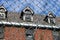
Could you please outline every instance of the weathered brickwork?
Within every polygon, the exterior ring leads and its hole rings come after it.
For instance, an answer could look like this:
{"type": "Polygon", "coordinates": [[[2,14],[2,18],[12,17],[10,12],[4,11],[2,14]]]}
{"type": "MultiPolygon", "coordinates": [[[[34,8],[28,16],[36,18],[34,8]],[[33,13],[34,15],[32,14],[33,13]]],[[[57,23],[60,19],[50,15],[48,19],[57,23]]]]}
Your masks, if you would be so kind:
{"type": "MultiPolygon", "coordinates": [[[[5,28],[4,33],[4,39],[7,40],[26,40],[26,29],[25,28],[21,28],[20,26],[20,28],[14,27],[5,27],[4,30],[5,28]]],[[[34,39],[37,40],[55,40],[53,39],[52,30],[42,29],[38,29],[34,31],[34,39]]]]}
{"type": "Polygon", "coordinates": [[[25,40],[25,29],[24,28],[20,28],[12,27],[5,27],[5,33],[4,31],[5,38],[4,36],[5,40],[25,40]]]}
{"type": "Polygon", "coordinates": [[[47,30],[37,29],[35,32],[35,40],[53,40],[52,30],[51,32],[51,30],[47,30]]]}

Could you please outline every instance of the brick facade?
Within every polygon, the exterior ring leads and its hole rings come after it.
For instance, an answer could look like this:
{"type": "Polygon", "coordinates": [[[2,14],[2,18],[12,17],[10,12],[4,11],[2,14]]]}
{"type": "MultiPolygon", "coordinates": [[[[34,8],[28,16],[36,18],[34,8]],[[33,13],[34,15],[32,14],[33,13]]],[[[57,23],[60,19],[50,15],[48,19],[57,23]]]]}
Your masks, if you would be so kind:
{"type": "MultiPolygon", "coordinates": [[[[25,32],[26,34],[25,30],[27,30],[25,28],[21,28],[20,26],[20,28],[16,27],[7,27],[7,25],[4,29],[5,33],[4,31],[4,39],[7,40],[26,40],[26,35],[25,32]]],[[[34,39],[37,40],[53,40],[52,30],[51,32],[51,30],[43,29],[45,30],[41,29],[38,29],[34,31],[35,35],[34,33],[34,39]]]]}
{"type": "Polygon", "coordinates": [[[51,32],[51,30],[47,30],[37,29],[35,32],[35,40],[53,40],[52,30],[51,32]]]}
{"type": "Polygon", "coordinates": [[[5,27],[5,33],[4,31],[5,37],[4,35],[5,40],[25,40],[25,29],[24,28],[20,28],[12,27],[5,27]]]}

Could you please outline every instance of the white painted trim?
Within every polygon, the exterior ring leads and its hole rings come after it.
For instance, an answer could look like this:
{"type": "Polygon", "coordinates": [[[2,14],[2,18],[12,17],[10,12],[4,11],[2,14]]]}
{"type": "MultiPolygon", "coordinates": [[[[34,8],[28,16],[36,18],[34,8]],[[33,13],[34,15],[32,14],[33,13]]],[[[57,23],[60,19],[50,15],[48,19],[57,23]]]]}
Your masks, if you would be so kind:
{"type": "Polygon", "coordinates": [[[12,22],[0,21],[0,25],[1,24],[7,25],[5,24],[10,25],[16,25],[21,26],[19,25],[25,26],[29,26],[36,27],[40,27],[51,28],[55,28],[60,29],[60,26],[56,26],[44,25],[38,24],[28,23],[24,23],[12,22]]]}
{"type": "Polygon", "coordinates": [[[23,17],[24,22],[26,19],[25,20],[26,15],[25,14],[23,17]]]}

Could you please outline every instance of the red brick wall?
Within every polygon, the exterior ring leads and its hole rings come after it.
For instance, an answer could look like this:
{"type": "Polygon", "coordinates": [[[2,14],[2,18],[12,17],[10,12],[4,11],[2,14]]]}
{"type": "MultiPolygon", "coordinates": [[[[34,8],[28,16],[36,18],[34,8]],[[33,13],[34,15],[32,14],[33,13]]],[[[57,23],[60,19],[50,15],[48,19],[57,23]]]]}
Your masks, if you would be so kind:
{"type": "Polygon", "coordinates": [[[37,29],[35,32],[35,37],[34,35],[35,39],[36,40],[53,40],[52,30],[51,32],[51,30],[47,30],[37,29]]]}
{"type": "Polygon", "coordinates": [[[41,32],[38,28],[34,33],[35,33],[34,38],[36,40],[42,40],[41,38],[42,34],[41,36],[42,30],[41,32]]]}
{"type": "Polygon", "coordinates": [[[5,27],[4,38],[6,40],[25,40],[25,28],[21,28],[13,27],[5,27]]]}
{"type": "MultiPolygon", "coordinates": [[[[21,28],[13,27],[5,27],[4,38],[6,40],[25,40],[26,39],[25,34],[25,28],[21,28]]],[[[37,40],[53,40],[53,38],[52,31],[50,30],[44,29],[46,30],[38,29],[36,30],[35,30],[34,34],[35,32],[34,37],[34,39],[37,40]]]]}

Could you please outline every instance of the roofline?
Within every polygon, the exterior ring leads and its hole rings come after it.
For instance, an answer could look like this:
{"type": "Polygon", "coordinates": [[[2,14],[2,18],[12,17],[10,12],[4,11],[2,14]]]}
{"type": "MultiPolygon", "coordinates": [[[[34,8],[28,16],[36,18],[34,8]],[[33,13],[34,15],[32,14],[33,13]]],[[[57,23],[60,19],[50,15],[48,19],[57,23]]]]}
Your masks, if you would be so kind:
{"type": "Polygon", "coordinates": [[[53,29],[57,28],[55,29],[60,29],[60,26],[56,26],[46,25],[37,24],[29,23],[22,22],[24,23],[12,22],[0,21],[0,24],[7,25],[12,25],[23,26],[28,26],[37,27],[41,28],[39,27],[48,28],[55,28],[53,29]]]}

